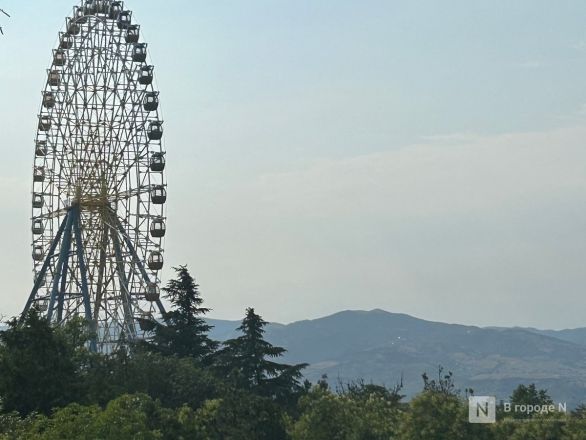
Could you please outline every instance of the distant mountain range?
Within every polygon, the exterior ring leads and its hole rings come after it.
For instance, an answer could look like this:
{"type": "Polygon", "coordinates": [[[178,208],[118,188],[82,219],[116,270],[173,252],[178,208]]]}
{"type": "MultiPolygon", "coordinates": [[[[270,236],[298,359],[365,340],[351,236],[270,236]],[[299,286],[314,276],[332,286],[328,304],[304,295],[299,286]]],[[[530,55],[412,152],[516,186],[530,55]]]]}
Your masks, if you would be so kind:
{"type": "MultiPolygon", "coordinates": [[[[438,364],[454,373],[456,384],[461,389],[472,388],[476,395],[494,395],[505,401],[518,384],[536,383],[539,387],[547,389],[556,402],[567,402],[570,407],[586,402],[586,328],[557,331],[526,328],[483,328],[426,321],[403,314],[390,313],[380,310],[366,311],[346,311],[318,319],[295,322],[287,325],[269,324],[267,328],[267,340],[288,350],[283,361],[293,363],[310,362],[304,374],[313,382],[326,373],[333,386],[339,380],[346,381],[362,378],[367,381],[392,386],[403,380],[403,392],[409,397],[422,389],[422,372],[426,372],[432,377],[437,374],[438,364]]],[[[210,319],[210,324],[215,325],[210,337],[220,340],[236,337],[239,322],[210,319]]]]}

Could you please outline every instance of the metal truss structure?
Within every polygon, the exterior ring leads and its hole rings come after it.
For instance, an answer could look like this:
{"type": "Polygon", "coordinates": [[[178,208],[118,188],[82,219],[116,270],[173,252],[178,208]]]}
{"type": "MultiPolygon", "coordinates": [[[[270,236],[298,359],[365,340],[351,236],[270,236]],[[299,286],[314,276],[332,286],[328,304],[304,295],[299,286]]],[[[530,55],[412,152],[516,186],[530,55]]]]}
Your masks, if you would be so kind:
{"type": "MultiPolygon", "coordinates": [[[[0,13],[5,16],[10,17],[10,15],[2,9],[0,7],[0,13]]],[[[0,25],[0,34],[2,35],[4,34],[3,29],[0,25]]]]}
{"type": "Polygon", "coordinates": [[[152,321],[165,310],[160,300],[158,273],[163,266],[163,241],[166,230],[165,204],[167,193],[164,175],[165,155],[162,144],[163,123],[159,109],[159,93],[153,88],[153,66],[147,63],[147,44],[140,40],[140,26],[133,23],[131,11],[125,9],[123,1],[87,0],[74,8],[72,16],[68,17],[53,55],[42,97],[35,146],[32,204],[32,254],[34,265],[34,285],[22,315],[35,306],[53,323],[59,325],[77,316],[86,318],[95,330],[95,337],[90,346],[95,351],[112,352],[121,340],[148,339],[152,321]]]}

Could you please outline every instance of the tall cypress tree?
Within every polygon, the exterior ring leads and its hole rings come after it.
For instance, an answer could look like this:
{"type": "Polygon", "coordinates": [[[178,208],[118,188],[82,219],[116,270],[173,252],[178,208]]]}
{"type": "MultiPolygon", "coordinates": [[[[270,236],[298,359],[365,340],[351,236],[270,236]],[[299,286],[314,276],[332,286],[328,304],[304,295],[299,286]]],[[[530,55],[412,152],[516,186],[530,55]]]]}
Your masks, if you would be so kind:
{"type": "Polygon", "coordinates": [[[211,310],[202,306],[203,300],[198,290],[198,286],[185,265],[174,269],[177,275],[175,279],[169,281],[167,285],[163,290],[165,298],[171,303],[172,307],[171,311],[165,313],[163,317],[164,323],[157,323],[154,330],[155,334],[151,346],[157,351],[165,355],[174,355],[180,357],[189,357],[204,361],[217,349],[219,344],[207,336],[212,327],[202,317],[211,310]]]}
{"type": "Polygon", "coordinates": [[[242,336],[225,341],[222,348],[216,356],[218,367],[240,387],[253,391],[261,395],[278,398],[288,396],[302,388],[299,380],[302,376],[301,370],[308,364],[291,365],[278,363],[273,360],[280,357],[286,352],[285,348],[274,346],[264,339],[265,328],[268,323],[256,314],[253,308],[248,308],[241,325],[237,330],[242,331],[242,336]]]}

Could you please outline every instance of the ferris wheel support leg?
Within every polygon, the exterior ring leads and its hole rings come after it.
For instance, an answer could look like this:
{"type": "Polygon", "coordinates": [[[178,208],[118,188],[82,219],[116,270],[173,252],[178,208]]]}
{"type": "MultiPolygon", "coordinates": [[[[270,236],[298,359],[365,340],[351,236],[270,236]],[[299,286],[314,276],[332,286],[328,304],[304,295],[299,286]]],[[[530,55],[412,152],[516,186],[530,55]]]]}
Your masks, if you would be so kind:
{"type": "Polygon", "coordinates": [[[54,255],[53,255],[60,241],[62,235],[66,227],[67,220],[68,216],[65,216],[53,241],[48,252],[41,270],[37,275],[37,279],[30,294],[24,309],[21,315],[20,322],[24,319],[29,311],[36,296],[48,269],[50,262],[54,255]]]}
{"type": "MultiPolygon", "coordinates": [[[[145,268],[143,263],[137,254],[130,238],[126,233],[122,225],[117,217],[116,218],[117,227],[125,242],[131,252],[132,256],[140,271],[144,279],[147,283],[151,283],[150,278],[145,268]]],[[[160,313],[164,316],[166,312],[164,307],[160,299],[156,301],[156,303],[159,309],[160,313]]]]}
{"type": "Polygon", "coordinates": [[[122,253],[119,238],[116,230],[112,227],[111,235],[116,258],[116,264],[118,275],[122,284],[122,299],[125,317],[124,321],[128,329],[128,331],[132,339],[135,339],[136,335],[136,331],[132,311],[130,294],[127,277],[124,270],[122,253]]]}
{"type": "Polygon", "coordinates": [[[93,318],[97,324],[100,308],[102,307],[103,287],[104,272],[106,267],[106,255],[108,244],[108,239],[109,227],[106,227],[104,222],[103,224],[104,226],[103,230],[103,234],[100,251],[99,264],[98,280],[97,285],[96,298],[94,306],[93,314],[93,318]]]}
{"type": "Polygon", "coordinates": [[[63,318],[63,312],[65,297],[65,292],[67,281],[67,277],[69,265],[69,259],[67,258],[64,262],[61,279],[61,284],[58,296],[58,300],[57,309],[58,310],[57,317],[57,322],[61,322],[63,318]]]}
{"type": "Polygon", "coordinates": [[[90,340],[90,351],[97,352],[97,344],[96,337],[97,327],[92,319],[91,303],[87,279],[87,268],[85,262],[84,252],[80,224],[80,211],[78,207],[73,207],[72,212],[74,218],[73,223],[73,228],[76,244],[77,256],[81,279],[81,287],[86,320],[90,326],[90,329],[92,333],[90,340]]]}
{"type": "Polygon", "coordinates": [[[73,220],[73,215],[71,209],[67,214],[67,221],[64,232],[63,242],[61,247],[57,267],[54,276],[52,289],[47,316],[48,321],[50,322],[52,318],[54,310],[56,298],[59,292],[60,280],[62,273],[64,262],[69,256],[71,245],[71,240],[73,220]]]}

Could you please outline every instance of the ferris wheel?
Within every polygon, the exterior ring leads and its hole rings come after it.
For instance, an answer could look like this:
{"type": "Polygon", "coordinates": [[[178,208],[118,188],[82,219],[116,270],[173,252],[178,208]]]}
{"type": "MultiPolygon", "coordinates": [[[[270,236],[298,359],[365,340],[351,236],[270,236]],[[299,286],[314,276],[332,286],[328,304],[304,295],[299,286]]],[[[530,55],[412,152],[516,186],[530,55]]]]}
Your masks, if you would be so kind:
{"type": "Polygon", "coordinates": [[[163,266],[163,242],[166,231],[165,205],[167,193],[164,171],[166,163],[162,141],[163,123],[159,106],[159,92],[153,87],[153,66],[147,62],[147,44],[141,40],[140,27],[121,1],[87,0],[74,8],[59,36],[58,47],[54,49],[43,92],[34,151],[32,210],[32,254],[34,273],[34,285],[23,312],[23,316],[34,306],[53,323],[58,325],[81,315],[92,324],[95,336],[90,345],[92,350],[108,352],[116,348],[121,339],[131,340],[149,337],[153,322],[164,309],[160,299],[159,273],[163,266]]]}

